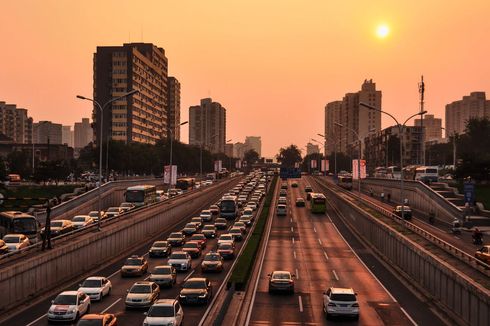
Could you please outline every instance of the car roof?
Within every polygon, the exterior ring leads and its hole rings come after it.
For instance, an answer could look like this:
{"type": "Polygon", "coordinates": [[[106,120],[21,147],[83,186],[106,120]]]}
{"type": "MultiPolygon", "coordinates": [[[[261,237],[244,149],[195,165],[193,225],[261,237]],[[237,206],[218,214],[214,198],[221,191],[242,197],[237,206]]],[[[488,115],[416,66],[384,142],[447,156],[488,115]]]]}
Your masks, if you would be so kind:
{"type": "Polygon", "coordinates": [[[186,281],[188,282],[193,281],[201,281],[203,282],[207,280],[208,279],[204,278],[194,277],[195,278],[190,278],[186,281]]]}
{"type": "Polygon", "coordinates": [[[61,295],[78,295],[78,294],[83,292],[79,291],[64,291],[58,294],[61,295]]]}
{"type": "Polygon", "coordinates": [[[92,276],[94,277],[89,277],[85,279],[87,280],[101,280],[105,279],[105,277],[99,276],[92,276]]]}
{"type": "Polygon", "coordinates": [[[355,294],[354,290],[351,288],[343,288],[331,287],[330,289],[332,293],[339,294],[355,294]]]}
{"type": "Polygon", "coordinates": [[[287,271],[284,271],[280,270],[278,271],[273,271],[272,275],[273,274],[286,274],[291,275],[291,272],[287,271]]]}
{"type": "Polygon", "coordinates": [[[148,285],[148,286],[153,284],[155,282],[147,281],[138,281],[134,283],[133,286],[136,285],[148,285]]]}
{"type": "Polygon", "coordinates": [[[168,305],[173,306],[174,304],[177,300],[175,299],[158,299],[152,304],[155,305],[168,305]]]}

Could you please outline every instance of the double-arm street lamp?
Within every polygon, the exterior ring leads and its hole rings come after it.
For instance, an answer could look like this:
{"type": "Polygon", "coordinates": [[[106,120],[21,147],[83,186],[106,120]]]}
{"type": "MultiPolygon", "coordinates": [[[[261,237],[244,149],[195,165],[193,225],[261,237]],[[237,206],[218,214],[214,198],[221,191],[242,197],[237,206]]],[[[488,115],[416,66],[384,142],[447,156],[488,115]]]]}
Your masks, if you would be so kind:
{"type": "MultiPolygon", "coordinates": [[[[169,182],[169,189],[173,188],[172,187],[173,168],[172,168],[173,142],[173,136],[174,131],[171,129],[169,129],[170,143],[170,156],[169,163],[170,167],[169,182]]],[[[185,121],[181,123],[177,126],[179,127],[188,123],[188,121],[185,121]]]]}
{"type": "Polygon", "coordinates": [[[132,95],[139,92],[138,90],[132,90],[120,96],[114,98],[108,101],[101,106],[98,102],[93,99],[89,98],[79,95],[75,96],[79,99],[85,100],[93,102],[100,112],[100,124],[99,147],[99,174],[98,197],[98,209],[99,213],[98,220],[98,230],[102,229],[101,228],[101,221],[102,217],[101,210],[102,212],[101,201],[101,196],[102,174],[102,154],[103,132],[103,115],[104,109],[112,103],[132,95]]]}
{"type": "MultiPolygon", "coordinates": [[[[337,177],[337,151],[336,144],[336,140],[334,137],[334,181],[337,177]]],[[[325,158],[327,154],[326,151],[326,144],[327,140],[326,135],[325,135],[318,133],[317,135],[323,138],[324,140],[324,142],[325,158]]]]}
{"type": "Polygon", "coordinates": [[[391,114],[387,112],[366,103],[360,102],[360,107],[364,107],[370,109],[386,114],[394,120],[399,130],[400,139],[399,144],[400,142],[400,170],[401,174],[400,183],[400,197],[401,213],[402,219],[404,216],[404,181],[403,160],[403,142],[404,138],[403,136],[404,130],[408,121],[415,117],[419,115],[423,115],[427,113],[427,111],[421,111],[408,117],[401,125],[398,120],[391,114]]]}
{"type": "MultiPolygon", "coordinates": [[[[324,147],[325,150],[325,145],[326,145],[324,140],[324,143],[322,143],[320,142],[315,139],[311,138],[310,140],[319,144],[324,147]]],[[[324,174],[325,176],[327,172],[327,171],[325,169],[324,174]]],[[[322,166],[320,163],[320,171],[322,167],[322,166]]],[[[325,154],[325,159],[326,157],[326,152],[325,154]]]]}
{"type": "MultiPolygon", "coordinates": [[[[230,168],[229,172],[230,174],[232,169],[232,165],[233,149],[232,151],[232,152],[229,157],[229,164],[230,168]]],[[[230,139],[226,141],[226,144],[228,144],[232,142],[232,139],[230,139]]]]}

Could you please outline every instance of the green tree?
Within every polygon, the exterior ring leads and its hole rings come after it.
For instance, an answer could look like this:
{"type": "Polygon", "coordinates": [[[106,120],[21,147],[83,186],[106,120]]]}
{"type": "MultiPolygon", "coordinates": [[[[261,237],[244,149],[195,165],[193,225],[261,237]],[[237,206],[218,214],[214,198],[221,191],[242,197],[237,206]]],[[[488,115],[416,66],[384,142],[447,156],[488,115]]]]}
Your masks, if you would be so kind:
{"type": "Polygon", "coordinates": [[[23,178],[27,177],[31,174],[32,170],[30,166],[30,158],[27,152],[21,151],[13,151],[7,155],[8,171],[9,173],[18,174],[23,178]]]}
{"type": "Polygon", "coordinates": [[[458,163],[456,171],[456,175],[459,179],[470,175],[474,179],[481,181],[483,180],[487,181],[490,180],[490,142],[487,140],[490,139],[490,120],[487,118],[475,118],[469,120],[466,127],[465,134],[460,136],[457,140],[458,163]]]}
{"type": "Polygon", "coordinates": [[[302,161],[302,159],[300,151],[296,145],[291,144],[291,145],[285,148],[281,148],[278,155],[276,155],[278,162],[280,162],[282,166],[291,168],[295,166],[295,163],[298,163],[302,161]]]}
{"type": "Polygon", "coordinates": [[[247,162],[247,166],[250,167],[254,164],[258,162],[260,158],[258,153],[255,150],[251,149],[244,153],[244,161],[247,162]]]}
{"type": "Polygon", "coordinates": [[[301,166],[301,170],[305,172],[320,171],[321,167],[321,160],[325,158],[324,157],[322,153],[311,153],[313,154],[306,155],[303,159],[301,166]],[[311,161],[315,161],[316,159],[317,163],[317,167],[314,169],[311,168],[311,161]]]}

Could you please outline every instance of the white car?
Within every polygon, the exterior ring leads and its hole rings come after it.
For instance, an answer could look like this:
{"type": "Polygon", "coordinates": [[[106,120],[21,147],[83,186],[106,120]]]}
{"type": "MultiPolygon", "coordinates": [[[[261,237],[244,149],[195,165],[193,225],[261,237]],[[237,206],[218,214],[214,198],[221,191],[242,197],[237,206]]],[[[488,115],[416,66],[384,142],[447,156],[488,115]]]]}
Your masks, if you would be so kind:
{"type": "MultiPolygon", "coordinates": [[[[93,222],[97,222],[99,217],[99,211],[91,211],[87,214],[95,221],[93,222]]],[[[101,216],[103,220],[106,216],[105,217],[105,212],[103,211],[101,211],[101,216]]]]}
{"type": "Polygon", "coordinates": [[[64,291],[57,296],[50,307],[47,314],[48,321],[76,321],[80,317],[86,313],[90,311],[90,297],[84,293],[80,291],[64,291]]]}
{"type": "Polygon", "coordinates": [[[168,264],[172,266],[178,271],[186,271],[190,269],[191,269],[191,256],[187,253],[183,251],[177,251],[175,252],[174,252],[170,255],[168,260],[168,264]]]}
{"type": "Polygon", "coordinates": [[[200,217],[203,219],[201,220],[208,222],[206,221],[211,221],[212,219],[212,214],[211,210],[202,210],[200,214],[200,217]]]}
{"type": "Polygon", "coordinates": [[[124,202],[122,203],[121,203],[119,207],[125,212],[129,211],[135,208],[136,206],[133,204],[129,202],[124,202]]]}
{"type": "Polygon", "coordinates": [[[251,201],[247,203],[246,208],[250,208],[254,211],[256,210],[258,206],[256,202],[252,201],[251,201]]]}
{"type": "Polygon", "coordinates": [[[284,204],[279,204],[278,206],[277,204],[276,210],[276,214],[279,216],[286,216],[287,214],[287,206],[284,204]]]}
{"type": "Polygon", "coordinates": [[[77,290],[84,293],[89,296],[92,301],[97,300],[102,300],[103,297],[109,295],[111,291],[112,287],[111,281],[104,277],[94,276],[95,277],[90,277],[85,280],[82,284],[79,284],[79,289],[77,290]]]}
{"type": "Polygon", "coordinates": [[[94,222],[93,218],[88,215],[77,215],[71,219],[75,228],[81,228],[89,225],[94,223],[94,222]]]}
{"type": "Polygon", "coordinates": [[[26,235],[22,234],[8,234],[3,237],[3,240],[8,248],[9,252],[12,252],[28,247],[30,244],[29,238],[26,235]]]}
{"type": "Polygon", "coordinates": [[[229,234],[222,234],[218,239],[217,244],[218,242],[218,246],[220,243],[231,242],[235,242],[233,235],[229,234]]]}
{"type": "Polygon", "coordinates": [[[143,325],[146,326],[167,325],[178,326],[182,325],[184,314],[183,310],[179,302],[175,299],[159,299],[152,305],[147,313],[145,313],[146,317],[144,320],[143,325]]]}
{"type": "Polygon", "coordinates": [[[111,207],[106,211],[105,216],[107,218],[109,218],[118,216],[123,213],[124,213],[123,209],[120,207],[111,207]]]}
{"type": "Polygon", "coordinates": [[[349,316],[353,317],[358,320],[359,316],[359,304],[357,300],[357,295],[352,288],[339,288],[331,287],[323,294],[323,310],[325,314],[327,319],[333,316],[349,316]]]}

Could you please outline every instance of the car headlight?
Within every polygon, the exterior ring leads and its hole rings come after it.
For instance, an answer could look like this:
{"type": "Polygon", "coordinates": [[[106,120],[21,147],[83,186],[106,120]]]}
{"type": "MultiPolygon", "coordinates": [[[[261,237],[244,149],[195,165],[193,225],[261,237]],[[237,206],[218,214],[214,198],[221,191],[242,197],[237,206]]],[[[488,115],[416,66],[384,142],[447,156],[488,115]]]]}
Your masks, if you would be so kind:
{"type": "Polygon", "coordinates": [[[199,295],[199,298],[205,298],[206,297],[206,293],[202,295],[199,295]]]}
{"type": "Polygon", "coordinates": [[[68,314],[72,314],[76,312],[76,308],[70,308],[72,309],[68,309],[67,312],[68,314]]]}
{"type": "Polygon", "coordinates": [[[179,297],[181,298],[185,298],[187,296],[180,294],[179,297]]]}

